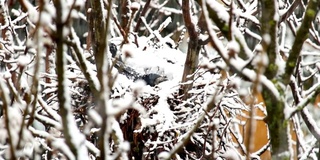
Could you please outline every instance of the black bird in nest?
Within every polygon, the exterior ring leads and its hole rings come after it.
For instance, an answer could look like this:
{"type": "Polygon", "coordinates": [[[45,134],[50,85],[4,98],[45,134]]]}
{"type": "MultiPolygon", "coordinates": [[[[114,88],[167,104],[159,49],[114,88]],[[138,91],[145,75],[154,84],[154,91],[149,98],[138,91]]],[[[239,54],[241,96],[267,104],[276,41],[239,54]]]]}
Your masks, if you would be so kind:
{"type": "MultiPolygon", "coordinates": [[[[135,81],[137,80],[141,80],[145,81],[146,84],[152,86],[152,87],[160,83],[168,80],[168,78],[167,77],[157,73],[150,73],[144,74],[138,73],[135,69],[131,67],[126,65],[119,57],[115,65],[115,68],[118,69],[118,70],[120,74],[124,74],[127,78],[132,79],[135,81]]],[[[114,43],[110,43],[109,46],[109,50],[113,58],[116,58],[117,51],[118,51],[117,47],[114,43]]]]}

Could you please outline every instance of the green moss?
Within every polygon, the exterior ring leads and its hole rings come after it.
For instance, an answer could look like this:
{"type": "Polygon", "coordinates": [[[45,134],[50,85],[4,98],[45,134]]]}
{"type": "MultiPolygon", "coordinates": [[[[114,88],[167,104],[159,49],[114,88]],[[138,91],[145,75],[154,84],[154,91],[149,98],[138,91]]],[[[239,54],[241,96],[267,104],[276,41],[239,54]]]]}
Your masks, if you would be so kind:
{"type": "Polygon", "coordinates": [[[222,29],[224,32],[228,32],[229,30],[229,26],[228,25],[224,25],[222,29]]]}
{"type": "Polygon", "coordinates": [[[275,85],[280,95],[284,95],[284,91],[279,84],[280,83],[276,83],[275,85]]]}
{"type": "Polygon", "coordinates": [[[316,13],[315,11],[311,9],[307,9],[306,14],[308,15],[306,16],[313,17],[314,17],[316,13]]]}
{"type": "Polygon", "coordinates": [[[270,26],[273,26],[277,23],[273,20],[270,20],[269,23],[270,26]]]}
{"type": "Polygon", "coordinates": [[[271,63],[268,67],[269,70],[273,72],[277,72],[278,68],[278,67],[275,63],[271,63]]]}
{"type": "Polygon", "coordinates": [[[271,80],[273,84],[279,83],[278,82],[278,80],[274,78],[274,79],[271,80]]]}
{"type": "MultiPolygon", "coordinates": [[[[272,92],[271,92],[266,88],[265,87],[262,93],[265,100],[268,116],[266,120],[268,125],[270,137],[271,137],[272,153],[275,154],[281,153],[287,149],[288,144],[286,140],[287,138],[286,129],[287,123],[284,118],[284,114],[283,112],[284,106],[284,102],[283,102],[279,100],[274,96],[272,92]]],[[[283,96],[284,92],[280,85],[274,80],[275,86],[283,96]]]]}
{"type": "Polygon", "coordinates": [[[270,65],[268,66],[265,74],[268,78],[268,79],[272,79],[277,73],[278,69],[278,66],[274,63],[270,63],[272,64],[268,64],[270,65]]]}
{"type": "Polygon", "coordinates": [[[295,67],[295,63],[296,65],[295,61],[293,62],[289,62],[289,66],[291,67],[295,67]]]}

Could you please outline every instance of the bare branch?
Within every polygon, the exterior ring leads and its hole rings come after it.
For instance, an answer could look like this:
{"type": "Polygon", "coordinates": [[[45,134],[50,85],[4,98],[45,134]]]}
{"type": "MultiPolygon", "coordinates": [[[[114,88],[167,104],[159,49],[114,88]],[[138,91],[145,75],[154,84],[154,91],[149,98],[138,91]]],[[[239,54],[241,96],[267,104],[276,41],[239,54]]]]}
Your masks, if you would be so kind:
{"type": "Polygon", "coordinates": [[[293,73],[294,69],[297,65],[298,58],[300,54],[301,50],[305,40],[307,39],[309,34],[309,30],[311,26],[311,24],[315,17],[317,12],[317,8],[319,5],[320,1],[318,0],[310,0],[307,7],[306,12],[303,19],[302,23],[300,26],[299,30],[297,31],[297,35],[295,40],[292,46],[292,48],[289,54],[288,61],[287,59],[286,65],[284,78],[283,80],[285,84],[288,84],[290,81],[290,77],[293,73]]]}
{"type": "Polygon", "coordinates": [[[0,95],[2,98],[4,110],[5,120],[4,118],[5,122],[6,130],[8,135],[8,139],[10,146],[10,154],[11,160],[15,160],[16,158],[16,154],[15,145],[12,138],[12,132],[11,127],[9,121],[9,100],[9,95],[3,91],[7,90],[7,88],[5,88],[5,85],[3,79],[0,79],[0,95]]]}
{"type": "MultiPolygon", "coordinates": [[[[83,158],[83,156],[87,156],[88,154],[87,148],[85,146],[85,137],[80,133],[72,114],[71,107],[71,103],[70,96],[68,90],[68,85],[66,71],[66,54],[64,48],[64,40],[67,36],[62,32],[68,27],[66,21],[70,23],[70,19],[63,19],[65,15],[63,12],[67,12],[63,7],[62,1],[54,1],[54,5],[57,9],[56,16],[56,37],[55,41],[57,46],[56,53],[56,70],[58,78],[58,95],[60,114],[62,119],[63,133],[67,144],[73,155],[76,159],[83,158]]],[[[66,156],[70,156],[68,153],[66,156]]]]}
{"type": "MultiPolygon", "coordinates": [[[[196,70],[198,63],[199,52],[201,48],[201,46],[199,43],[199,38],[198,34],[199,34],[194,23],[191,19],[190,6],[189,0],[186,0],[182,2],[182,7],[183,15],[186,27],[189,34],[189,38],[187,55],[185,63],[184,68],[182,79],[182,83],[186,82],[190,80],[193,80],[193,74],[196,70]]],[[[188,92],[192,87],[193,84],[188,84],[183,86],[183,91],[185,100],[188,96],[188,92]]]]}

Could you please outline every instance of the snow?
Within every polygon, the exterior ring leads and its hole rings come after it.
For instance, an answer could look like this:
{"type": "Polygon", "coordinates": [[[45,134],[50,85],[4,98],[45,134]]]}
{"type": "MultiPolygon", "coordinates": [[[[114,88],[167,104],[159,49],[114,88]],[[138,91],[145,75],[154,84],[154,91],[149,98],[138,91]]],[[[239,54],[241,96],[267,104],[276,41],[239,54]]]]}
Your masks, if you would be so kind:
{"type": "Polygon", "coordinates": [[[250,13],[247,11],[251,11],[249,10],[246,11],[248,12],[243,12],[239,9],[235,9],[233,13],[238,17],[244,18],[249,20],[253,22],[255,24],[260,24],[260,22],[257,18],[257,17],[254,16],[250,13]]]}
{"type": "Polygon", "coordinates": [[[236,41],[232,40],[233,41],[229,41],[227,45],[228,49],[237,53],[241,52],[240,51],[240,47],[238,43],[236,41]]]}
{"type": "Polygon", "coordinates": [[[285,103],[284,114],[285,115],[285,119],[289,119],[293,114],[296,110],[288,105],[289,104],[285,103]]]}
{"type": "MultiPolygon", "coordinates": [[[[52,23],[52,15],[50,13],[46,12],[42,12],[40,16],[40,19],[41,25],[46,26],[50,26],[52,23]]],[[[54,8],[53,6],[52,8],[54,8]]]]}
{"type": "Polygon", "coordinates": [[[155,118],[161,122],[163,122],[161,129],[159,125],[159,128],[156,130],[160,131],[160,135],[162,130],[164,131],[168,129],[172,126],[175,119],[174,117],[175,115],[171,111],[167,103],[167,97],[166,93],[159,93],[160,99],[158,100],[158,104],[153,108],[158,114],[154,116],[155,118]]]}
{"type": "Polygon", "coordinates": [[[216,1],[206,0],[206,2],[209,6],[210,8],[214,10],[219,18],[223,21],[227,23],[228,23],[230,18],[229,19],[229,15],[227,11],[226,11],[224,6],[220,3],[216,1]]]}
{"type": "Polygon", "coordinates": [[[136,80],[138,81],[134,81],[136,82],[132,84],[131,87],[133,91],[134,94],[138,96],[139,95],[142,93],[143,93],[144,89],[145,85],[146,87],[146,82],[142,80],[136,80]]]}
{"type": "Polygon", "coordinates": [[[52,142],[52,146],[57,149],[61,150],[67,157],[68,159],[72,160],[76,160],[76,158],[73,154],[70,149],[65,143],[63,139],[56,139],[56,140],[52,142]]]}
{"type": "Polygon", "coordinates": [[[128,142],[123,142],[121,146],[124,151],[126,152],[130,151],[130,143],[128,142]]]}
{"type": "Polygon", "coordinates": [[[70,29],[68,27],[64,27],[62,28],[63,32],[63,36],[66,37],[70,34],[70,29]]]}
{"type": "Polygon", "coordinates": [[[88,8],[87,11],[87,13],[91,13],[92,12],[92,8],[88,8]]]}
{"type": "Polygon", "coordinates": [[[42,131],[38,130],[31,126],[28,127],[30,128],[28,128],[32,134],[34,134],[40,137],[44,137],[49,140],[55,139],[56,138],[52,136],[52,135],[45,131],[42,131]]]}
{"type": "Polygon", "coordinates": [[[66,22],[69,15],[69,12],[71,12],[70,7],[71,9],[71,3],[74,3],[71,1],[67,1],[67,3],[64,1],[62,0],[58,0],[61,2],[57,2],[61,4],[61,12],[60,10],[61,14],[61,17],[59,17],[63,23],[66,22]]]}
{"type": "Polygon", "coordinates": [[[291,123],[288,123],[287,127],[286,127],[288,139],[288,143],[289,147],[288,149],[290,160],[293,160],[294,158],[294,154],[293,141],[291,133],[291,123]]]}
{"type": "Polygon", "coordinates": [[[159,31],[160,31],[167,27],[172,21],[171,17],[170,17],[166,18],[166,19],[160,26],[158,30],[159,31]]]}
{"type": "Polygon", "coordinates": [[[271,36],[269,34],[266,34],[262,35],[262,37],[265,43],[270,44],[271,42],[271,36]]]}
{"type": "Polygon", "coordinates": [[[24,154],[25,154],[30,157],[32,156],[34,149],[34,148],[33,144],[29,142],[30,143],[26,143],[25,147],[23,149],[24,154]]]}
{"type": "Polygon", "coordinates": [[[159,160],[166,160],[170,158],[170,153],[165,151],[161,152],[158,156],[159,160]]]}
{"type": "Polygon", "coordinates": [[[264,67],[259,69],[263,69],[267,67],[269,63],[269,59],[267,53],[263,52],[259,52],[261,53],[257,53],[260,55],[255,56],[252,61],[252,64],[258,68],[260,67],[264,67]]]}
{"type": "MultiPolygon", "coordinates": [[[[11,12],[13,15],[18,17],[21,13],[21,12],[13,8],[12,10],[11,8],[11,12]]],[[[2,5],[2,4],[1,3],[1,5],[2,5]]]]}
{"type": "MultiPolygon", "coordinates": [[[[118,142],[116,143],[120,143],[120,144],[124,142],[124,138],[123,133],[118,122],[114,119],[112,117],[112,127],[111,125],[113,132],[114,130],[114,135],[117,136],[117,140],[118,142]]],[[[127,149],[126,147],[128,146],[124,146],[125,148],[123,149],[127,149]]],[[[121,147],[123,146],[121,145],[120,145],[121,147]]]]}
{"type": "Polygon", "coordinates": [[[261,41],[262,37],[261,39],[261,36],[251,31],[250,29],[246,28],[244,29],[245,33],[249,34],[250,36],[258,40],[259,41],[261,41]]]}
{"type": "Polygon", "coordinates": [[[313,118],[311,114],[309,112],[307,108],[304,108],[302,111],[305,115],[307,118],[308,123],[312,124],[311,125],[311,127],[313,127],[315,133],[313,134],[316,134],[319,138],[320,134],[320,129],[317,123],[313,118]]]}
{"type": "Polygon", "coordinates": [[[85,6],[85,2],[87,1],[84,0],[74,0],[75,3],[73,4],[77,7],[83,8],[85,6]]]}
{"type": "Polygon", "coordinates": [[[232,31],[236,40],[239,41],[240,45],[242,46],[244,51],[248,58],[250,58],[254,55],[253,54],[251,50],[248,46],[247,42],[246,41],[246,37],[244,37],[244,36],[237,26],[236,25],[235,23],[231,24],[233,25],[232,27],[232,31]]]}
{"type": "Polygon", "coordinates": [[[30,64],[30,61],[28,57],[24,55],[20,55],[22,56],[19,56],[18,61],[18,65],[22,67],[25,67],[29,62],[30,64]]]}
{"type": "Polygon", "coordinates": [[[102,124],[102,120],[101,116],[96,112],[98,111],[93,110],[89,110],[88,112],[88,116],[93,119],[93,120],[97,125],[101,125],[102,124]]]}
{"type": "Polygon", "coordinates": [[[25,4],[26,9],[27,8],[29,16],[28,17],[32,22],[36,23],[38,19],[39,14],[38,13],[36,9],[37,8],[33,6],[29,1],[23,0],[23,2],[21,3],[25,4]]]}
{"type": "MultiPolygon", "coordinates": [[[[276,87],[275,88],[275,84],[266,77],[264,75],[260,75],[260,78],[259,78],[262,84],[270,90],[277,99],[280,99],[280,94],[276,87]]],[[[255,71],[251,70],[247,68],[246,68],[244,69],[243,69],[242,73],[247,76],[250,80],[254,81],[256,77],[256,75],[255,71]]]]}
{"type": "Polygon", "coordinates": [[[90,75],[89,76],[92,80],[96,89],[100,89],[100,84],[96,75],[96,72],[93,71],[97,69],[96,68],[95,65],[92,64],[87,61],[85,56],[90,53],[84,51],[81,46],[79,37],[76,34],[74,29],[71,29],[71,34],[73,38],[73,42],[75,43],[77,48],[81,54],[77,55],[77,57],[80,61],[84,62],[85,67],[86,65],[86,69],[85,72],[90,75]]]}
{"type": "Polygon", "coordinates": [[[165,76],[169,78],[169,80],[173,80],[181,77],[183,68],[183,63],[180,59],[185,59],[185,54],[177,50],[169,48],[170,47],[163,46],[163,48],[158,49],[152,48],[150,47],[145,50],[142,49],[144,48],[138,48],[133,44],[127,44],[123,46],[122,55],[124,55],[122,59],[125,59],[126,64],[142,75],[150,73],[156,73],[165,76]],[[131,55],[129,56],[126,55],[131,55]]]}
{"type": "MultiPolygon", "coordinates": [[[[88,153],[87,149],[84,144],[85,140],[85,139],[84,135],[80,133],[75,123],[73,116],[69,113],[67,116],[69,134],[71,135],[70,140],[72,144],[76,148],[78,149],[76,157],[79,159],[83,160],[88,159],[87,157],[88,153]]],[[[73,157],[73,154],[72,155],[73,157]]]]}
{"type": "Polygon", "coordinates": [[[275,64],[279,67],[278,68],[277,76],[283,75],[285,73],[285,69],[286,61],[279,55],[277,55],[275,64]]]}
{"type": "MultiPolygon", "coordinates": [[[[280,18],[281,13],[279,11],[279,7],[277,2],[275,1],[274,1],[276,9],[276,12],[274,13],[273,20],[277,22],[279,21],[281,17],[280,18]]],[[[280,1],[282,0],[278,0],[280,1]]]]}
{"type": "Polygon", "coordinates": [[[159,90],[160,89],[157,93],[158,94],[160,99],[158,101],[157,105],[156,105],[144,115],[141,116],[141,127],[140,129],[135,131],[136,132],[141,132],[142,129],[148,126],[152,126],[157,125],[156,131],[161,135],[162,135],[164,131],[171,129],[172,129],[175,119],[175,117],[173,113],[170,109],[167,103],[167,98],[172,94],[171,90],[173,90],[169,84],[169,83],[164,84],[159,86],[159,90]],[[153,113],[157,114],[153,114],[152,118],[149,118],[149,115],[153,113]]]}
{"type": "Polygon", "coordinates": [[[129,94],[127,94],[122,97],[123,98],[115,99],[110,99],[108,102],[108,106],[107,104],[108,110],[107,108],[108,112],[107,115],[112,116],[119,115],[126,110],[132,107],[135,101],[135,97],[129,94]]]}
{"type": "Polygon", "coordinates": [[[61,124],[58,122],[54,120],[53,120],[50,118],[46,116],[41,115],[37,113],[35,113],[35,117],[39,119],[41,121],[47,123],[45,124],[49,124],[53,126],[58,129],[62,129],[63,128],[61,124]]]}
{"type": "Polygon", "coordinates": [[[130,7],[132,11],[133,10],[137,10],[140,9],[140,4],[137,2],[132,2],[130,7]]]}
{"type": "MultiPolygon", "coordinates": [[[[0,73],[0,76],[4,78],[4,79],[8,79],[11,78],[11,73],[8,71],[7,71],[3,73],[0,73]]],[[[10,92],[5,92],[8,93],[10,92]]]]}
{"type": "Polygon", "coordinates": [[[235,146],[228,146],[226,151],[225,152],[220,154],[220,155],[226,159],[239,160],[241,160],[241,157],[240,157],[238,152],[236,151],[237,149],[233,147],[235,146]]]}

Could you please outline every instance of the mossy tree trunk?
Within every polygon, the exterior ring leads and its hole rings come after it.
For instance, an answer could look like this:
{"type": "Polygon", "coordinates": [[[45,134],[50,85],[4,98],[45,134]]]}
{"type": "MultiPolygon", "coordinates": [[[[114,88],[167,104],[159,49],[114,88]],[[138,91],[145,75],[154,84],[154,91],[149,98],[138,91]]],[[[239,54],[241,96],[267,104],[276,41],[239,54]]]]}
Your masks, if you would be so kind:
{"type": "MultiPolygon", "coordinates": [[[[289,145],[288,144],[288,136],[286,131],[287,125],[285,122],[284,112],[284,107],[285,105],[279,96],[277,98],[268,87],[269,86],[264,86],[263,89],[262,94],[265,101],[266,109],[268,114],[266,120],[269,130],[271,148],[271,152],[274,157],[288,150],[289,145]]],[[[276,13],[275,7],[277,2],[275,1],[261,1],[260,8],[262,12],[261,23],[261,30],[262,40],[261,45],[262,43],[263,50],[267,55],[269,63],[264,74],[270,80],[274,79],[278,70],[278,67],[276,63],[277,53],[277,32],[278,24],[274,17],[276,13]]],[[[283,91],[278,91],[280,92],[280,96],[283,91]]],[[[281,90],[280,86],[278,89],[281,90]]]]}
{"type": "Polygon", "coordinates": [[[285,102],[282,100],[285,95],[284,90],[279,84],[283,84],[283,86],[287,86],[290,82],[290,77],[295,75],[294,71],[298,65],[297,64],[304,41],[308,38],[309,29],[313,20],[314,20],[317,6],[319,5],[319,1],[315,1],[311,0],[308,4],[301,26],[297,32],[297,36],[295,40],[289,55],[286,65],[285,72],[282,79],[278,77],[275,77],[277,73],[278,67],[276,63],[276,57],[279,56],[277,49],[277,29],[279,24],[276,19],[276,14],[275,6],[277,6],[276,1],[261,1],[260,6],[262,13],[261,21],[261,25],[262,45],[264,50],[267,54],[269,59],[269,64],[266,69],[265,76],[269,79],[273,81],[280,94],[280,97],[276,97],[272,91],[268,87],[264,85],[262,93],[265,103],[268,115],[266,119],[269,129],[271,149],[272,156],[277,159],[287,159],[283,153],[281,158],[280,154],[285,152],[289,149],[287,128],[288,122],[285,118],[284,114],[285,102]]]}
{"type": "MultiPolygon", "coordinates": [[[[284,110],[286,105],[285,98],[285,87],[289,85],[291,76],[296,75],[294,72],[297,68],[301,50],[304,42],[308,37],[309,30],[317,12],[317,6],[319,6],[319,1],[314,1],[310,0],[308,3],[303,20],[297,32],[297,36],[295,40],[286,63],[285,73],[282,75],[278,75],[278,66],[277,62],[281,57],[278,48],[278,30],[280,23],[284,23],[288,14],[292,14],[294,9],[290,9],[288,13],[279,17],[277,9],[278,5],[278,1],[260,1],[258,8],[261,14],[260,21],[260,30],[262,50],[262,54],[266,54],[268,59],[268,64],[261,76],[265,77],[273,83],[263,83],[262,94],[265,101],[266,110],[268,115],[265,119],[269,129],[269,136],[272,156],[276,159],[288,159],[287,154],[280,154],[289,151],[289,145],[287,129],[288,121],[285,116],[284,110]]],[[[201,4],[207,15],[219,29],[222,34],[228,41],[232,40],[232,36],[230,37],[232,30],[228,28],[232,27],[226,18],[217,14],[221,12],[218,7],[208,1],[204,3],[200,0],[197,2],[201,4]]],[[[228,57],[223,49],[215,44],[218,40],[214,34],[210,34],[210,42],[228,66],[232,69],[234,68],[235,72],[236,73],[253,82],[252,76],[243,72],[244,68],[252,71],[250,64],[240,69],[236,67],[234,63],[231,62],[232,57],[228,57]]],[[[241,49],[240,49],[239,57],[244,46],[239,43],[241,49]]],[[[210,23],[207,18],[206,22],[209,28],[210,27],[210,23]]],[[[232,13],[230,13],[229,20],[230,22],[232,19],[232,13]]],[[[292,8],[298,6],[295,2],[292,8]]]]}

